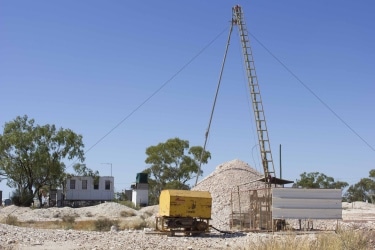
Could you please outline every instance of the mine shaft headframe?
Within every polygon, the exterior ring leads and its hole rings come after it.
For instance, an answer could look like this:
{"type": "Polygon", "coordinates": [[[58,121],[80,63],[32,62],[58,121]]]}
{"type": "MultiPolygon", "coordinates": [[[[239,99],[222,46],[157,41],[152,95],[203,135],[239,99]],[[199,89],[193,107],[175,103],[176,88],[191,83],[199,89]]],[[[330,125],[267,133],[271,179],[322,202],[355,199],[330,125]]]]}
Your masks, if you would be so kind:
{"type": "Polygon", "coordinates": [[[241,6],[235,5],[232,9],[232,27],[237,26],[242,49],[244,64],[247,76],[250,93],[254,115],[256,125],[261,158],[264,172],[264,181],[268,184],[274,183],[275,178],[276,178],[272,156],[270,143],[263,106],[261,95],[255,68],[254,60],[251,47],[248,33],[241,6]]]}
{"type": "Polygon", "coordinates": [[[237,5],[236,4],[233,8],[232,6],[232,25],[236,25],[239,24],[238,14],[241,14],[242,16],[242,10],[241,6],[237,5]]]}

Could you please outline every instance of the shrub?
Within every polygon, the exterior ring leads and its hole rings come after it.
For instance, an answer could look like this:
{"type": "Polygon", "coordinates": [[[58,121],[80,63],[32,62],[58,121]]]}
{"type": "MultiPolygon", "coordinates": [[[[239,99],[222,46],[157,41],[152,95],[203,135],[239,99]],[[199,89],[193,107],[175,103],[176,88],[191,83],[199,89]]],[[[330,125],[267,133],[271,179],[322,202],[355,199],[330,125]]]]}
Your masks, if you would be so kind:
{"type": "Polygon", "coordinates": [[[103,218],[105,219],[99,219],[94,222],[95,230],[98,231],[110,231],[110,229],[112,225],[118,226],[118,221],[114,220],[110,220],[107,218],[103,218]]]}
{"type": "Polygon", "coordinates": [[[151,228],[155,228],[156,226],[156,221],[154,220],[147,220],[146,223],[146,227],[151,228]]]}
{"type": "Polygon", "coordinates": [[[370,232],[366,232],[361,230],[355,230],[357,231],[351,230],[339,230],[337,233],[340,240],[341,245],[341,249],[354,249],[358,250],[363,249],[368,249],[368,245],[372,237],[370,232]]]}
{"type": "Polygon", "coordinates": [[[129,217],[134,216],[137,214],[133,211],[130,211],[124,210],[120,212],[120,215],[123,217],[129,217]]]}
{"type": "Polygon", "coordinates": [[[17,217],[12,215],[8,215],[6,218],[5,223],[9,225],[18,225],[19,221],[18,223],[18,219],[17,217]]]}
{"type": "Polygon", "coordinates": [[[135,206],[133,202],[128,200],[124,201],[120,201],[119,204],[129,207],[133,209],[139,210],[139,207],[135,206]]]}
{"type": "Polygon", "coordinates": [[[152,211],[146,211],[144,212],[145,216],[146,217],[150,217],[154,215],[152,211]]]}
{"type": "Polygon", "coordinates": [[[30,207],[33,202],[34,195],[30,193],[25,190],[17,190],[13,192],[11,198],[13,204],[17,206],[26,207],[30,207]]]}
{"type": "Polygon", "coordinates": [[[73,216],[68,215],[64,215],[62,218],[62,221],[65,223],[73,224],[75,221],[75,217],[73,216]]]}
{"type": "Polygon", "coordinates": [[[263,238],[256,246],[252,245],[243,249],[247,249],[268,250],[270,249],[275,250],[287,250],[291,249],[308,250],[315,249],[334,250],[338,249],[359,250],[371,249],[370,243],[374,235],[370,232],[347,230],[340,230],[336,233],[331,233],[323,232],[312,237],[310,237],[314,235],[299,235],[292,233],[280,238],[276,237],[263,238]]]}
{"type": "Polygon", "coordinates": [[[119,228],[122,229],[137,229],[135,230],[141,229],[147,227],[147,222],[141,218],[137,217],[136,217],[129,220],[123,221],[122,222],[119,228]]]}

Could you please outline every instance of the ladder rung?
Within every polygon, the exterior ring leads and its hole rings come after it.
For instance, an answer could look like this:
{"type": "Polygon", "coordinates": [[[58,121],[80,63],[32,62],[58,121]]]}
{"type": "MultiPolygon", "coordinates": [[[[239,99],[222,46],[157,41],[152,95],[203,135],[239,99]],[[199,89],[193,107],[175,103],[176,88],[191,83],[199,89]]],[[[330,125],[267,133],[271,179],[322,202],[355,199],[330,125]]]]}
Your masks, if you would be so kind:
{"type": "Polygon", "coordinates": [[[268,147],[262,151],[261,152],[266,154],[271,153],[271,149],[268,147]]]}

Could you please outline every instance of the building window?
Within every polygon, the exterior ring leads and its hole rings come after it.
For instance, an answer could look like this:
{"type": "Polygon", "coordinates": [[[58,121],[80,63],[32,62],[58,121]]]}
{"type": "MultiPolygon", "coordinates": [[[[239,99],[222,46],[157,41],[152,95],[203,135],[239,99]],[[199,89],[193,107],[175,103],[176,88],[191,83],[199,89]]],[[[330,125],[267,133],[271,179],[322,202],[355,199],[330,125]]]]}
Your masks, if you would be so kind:
{"type": "Polygon", "coordinates": [[[99,188],[99,183],[94,183],[94,190],[98,190],[99,188]]]}
{"type": "Polygon", "coordinates": [[[111,188],[110,182],[111,181],[107,180],[105,182],[105,190],[110,190],[111,189],[110,186],[111,188]]]}
{"type": "Polygon", "coordinates": [[[75,189],[76,180],[70,180],[70,189],[75,189]]]}
{"type": "Polygon", "coordinates": [[[82,189],[85,190],[87,189],[87,180],[82,180],[82,189]]]}

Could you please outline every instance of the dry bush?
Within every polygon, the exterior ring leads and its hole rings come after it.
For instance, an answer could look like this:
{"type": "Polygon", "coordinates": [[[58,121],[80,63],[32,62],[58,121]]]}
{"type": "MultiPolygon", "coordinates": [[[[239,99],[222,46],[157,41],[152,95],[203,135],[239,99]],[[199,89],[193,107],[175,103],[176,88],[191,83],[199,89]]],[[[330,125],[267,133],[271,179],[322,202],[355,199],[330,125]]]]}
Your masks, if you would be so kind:
{"type": "Polygon", "coordinates": [[[110,231],[111,226],[115,225],[116,226],[118,227],[118,221],[116,220],[111,220],[107,218],[103,218],[105,219],[99,219],[94,222],[95,230],[98,231],[110,231]]]}
{"type": "Polygon", "coordinates": [[[151,228],[155,228],[156,226],[156,221],[154,220],[151,221],[149,220],[144,221],[146,222],[146,226],[144,227],[151,228]]]}
{"type": "Polygon", "coordinates": [[[86,213],[85,216],[88,217],[93,217],[93,215],[90,211],[86,213]]]}
{"type": "Polygon", "coordinates": [[[95,221],[91,220],[87,220],[89,221],[77,221],[74,225],[74,230],[89,231],[94,231],[96,230],[95,225],[95,221]]]}
{"type": "Polygon", "coordinates": [[[150,217],[154,215],[153,211],[145,211],[144,214],[145,217],[150,217]]]}
{"type": "Polygon", "coordinates": [[[34,228],[45,229],[60,229],[64,228],[64,223],[62,223],[58,221],[39,221],[37,222],[27,224],[25,224],[29,222],[27,222],[22,224],[22,226],[30,227],[34,228]]]}
{"type": "Polygon", "coordinates": [[[275,250],[289,250],[295,249],[302,250],[319,249],[312,246],[311,245],[312,242],[305,237],[300,237],[293,233],[289,233],[291,234],[284,235],[277,237],[272,237],[264,239],[258,244],[256,246],[252,245],[247,249],[268,250],[270,249],[275,250]]]}
{"type": "Polygon", "coordinates": [[[74,223],[73,228],[74,230],[89,231],[108,231],[110,230],[112,225],[118,226],[118,222],[119,223],[117,220],[113,220],[105,219],[102,218],[96,221],[94,220],[81,221],[78,221],[74,223]]]}
{"type": "Polygon", "coordinates": [[[329,234],[324,233],[317,235],[317,239],[312,242],[311,243],[312,248],[310,249],[324,249],[331,250],[342,249],[341,246],[340,242],[337,236],[338,235],[333,233],[329,234]]]}
{"type": "Polygon", "coordinates": [[[123,205],[136,210],[139,210],[139,207],[135,206],[133,202],[128,200],[124,201],[119,201],[119,204],[123,205]]]}
{"type": "Polygon", "coordinates": [[[129,217],[136,216],[136,213],[134,211],[130,211],[124,210],[120,212],[120,216],[123,217],[129,217]]]}
{"type": "Polygon", "coordinates": [[[372,232],[359,230],[339,230],[337,234],[341,244],[341,249],[351,249],[355,250],[368,249],[370,241],[374,235],[372,232]]]}
{"type": "Polygon", "coordinates": [[[19,224],[18,218],[17,217],[12,215],[8,215],[5,219],[5,222],[6,224],[15,226],[19,224]]]}
{"type": "Polygon", "coordinates": [[[286,235],[268,238],[264,239],[259,243],[253,243],[246,249],[269,250],[269,249],[276,250],[292,250],[296,249],[303,250],[314,250],[316,249],[333,250],[341,249],[346,250],[360,250],[371,249],[370,242],[375,233],[371,232],[356,231],[350,230],[343,230],[336,233],[329,233],[325,232],[312,235],[299,235],[292,233],[286,235]]]}
{"type": "Polygon", "coordinates": [[[147,223],[144,219],[137,217],[135,218],[130,219],[132,220],[125,220],[120,223],[119,227],[121,230],[128,229],[141,229],[147,227],[147,223]]]}
{"type": "Polygon", "coordinates": [[[71,223],[71,218],[66,220],[70,222],[52,221],[32,221],[34,220],[23,222],[19,222],[18,226],[27,227],[38,229],[70,229],[86,231],[94,231],[95,229],[94,221],[90,220],[86,221],[78,221],[72,222],[71,223]]]}
{"type": "Polygon", "coordinates": [[[75,217],[70,215],[65,215],[62,217],[62,221],[65,223],[73,224],[75,221],[75,217]]]}

